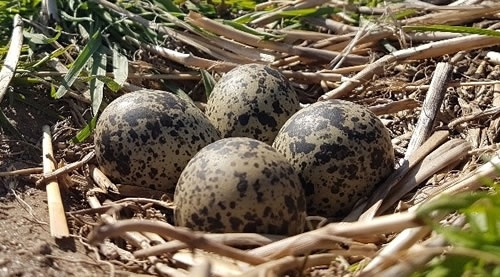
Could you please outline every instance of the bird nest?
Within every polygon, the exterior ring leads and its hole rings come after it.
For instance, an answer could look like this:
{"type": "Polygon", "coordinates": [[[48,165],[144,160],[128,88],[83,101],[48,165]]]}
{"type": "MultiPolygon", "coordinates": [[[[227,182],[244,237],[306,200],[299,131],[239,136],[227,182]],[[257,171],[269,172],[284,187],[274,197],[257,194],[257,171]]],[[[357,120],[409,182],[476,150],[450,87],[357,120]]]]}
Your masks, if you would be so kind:
{"type": "MultiPolygon", "coordinates": [[[[99,265],[107,268],[106,273],[128,272],[166,276],[405,276],[429,267],[437,258],[458,255],[476,258],[486,265],[498,264],[499,257],[472,246],[454,243],[463,241],[449,234],[470,235],[477,223],[471,222],[471,206],[484,213],[483,221],[496,220],[487,217],[485,199],[498,203],[494,182],[499,164],[500,93],[498,49],[500,42],[496,29],[500,26],[500,4],[490,3],[439,6],[420,1],[395,3],[374,7],[360,6],[334,1],[265,2],[256,7],[266,12],[252,14],[237,24],[215,19],[193,9],[180,16],[143,3],[136,7],[100,0],[91,3],[115,19],[134,24],[138,30],[163,38],[155,44],[131,35],[124,29],[123,41],[134,55],[120,58],[126,63],[128,72],[120,87],[120,92],[145,89],[183,90],[203,109],[206,98],[205,89],[223,74],[238,65],[246,63],[264,63],[280,70],[295,86],[302,104],[341,98],[363,105],[379,117],[390,131],[398,167],[372,194],[358,202],[346,217],[335,221],[312,216],[307,219],[307,232],[291,237],[249,233],[211,234],[173,226],[173,196],[143,187],[112,183],[99,169],[94,158],[93,146],[84,135],[92,126],[89,115],[80,111],[96,103],[85,92],[89,86],[80,79],[63,77],[65,72],[38,72],[38,78],[61,84],[55,96],[69,99],[68,111],[73,117],[43,128],[43,167],[10,170],[0,173],[3,178],[28,175],[36,178],[36,186],[47,189],[51,234],[56,237],[75,237],[90,250],[99,265]],[[310,15],[301,17],[302,29],[285,26],[290,18],[310,10],[310,15]],[[356,26],[348,20],[354,14],[369,20],[356,26]],[[75,136],[84,142],[68,143],[75,136]],[[152,19],[144,10],[154,14],[152,19]]],[[[16,38],[24,28],[17,17],[9,49],[15,52],[16,38]]],[[[107,103],[118,96],[105,89],[101,100],[107,103]]],[[[215,6],[218,14],[227,12],[230,6],[223,3],[215,6]]],[[[5,66],[18,63],[15,55],[13,60],[6,59],[5,66]]],[[[74,54],[67,49],[66,65],[74,54]]],[[[111,72],[91,73],[109,77],[111,72]]],[[[90,47],[95,42],[93,37],[87,37],[90,47]]],[[[120,72],[115,70],[112,77],[118,80],[120,72]]],[[[117,39],[111,31],[107,39],[117,39]]]]}

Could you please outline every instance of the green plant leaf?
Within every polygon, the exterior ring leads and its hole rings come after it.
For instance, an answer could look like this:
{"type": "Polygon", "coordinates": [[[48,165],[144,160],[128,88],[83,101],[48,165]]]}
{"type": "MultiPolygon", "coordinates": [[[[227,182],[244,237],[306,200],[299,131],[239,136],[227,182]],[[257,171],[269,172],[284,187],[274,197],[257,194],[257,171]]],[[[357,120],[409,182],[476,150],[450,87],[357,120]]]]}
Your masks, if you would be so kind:
{"type": "Polygon", "coordinates": [[[113,62],[113,68],[114,80],[120,87],[124,84],[128,77],[128,61],[127,57],[121,54],[118,50],[118,45],[114,44],[112,49],[113,55],[112,64],[113,62]]]}
{"type": "MultiPolygon", "coordinates": [[[[104,82],[98,78],[92,78],[89,83],[89,86],[92,104],[92,114],[94,115],[98,114],[99,109],[102,102],[103,96],[104,82]]],[[[92,61],[91,70],[91,74],[94,76],[106,76],[106,69],[107,59],[106,54],[101,46],[98,50],[93,53],[91,61],[92,61]]]]}
{"type": "Polygon", "coordinates": [[[103,82],[108,88],[114,92],[116,92],[122,88],[123,87],[119,84],[113,79],[107,76],[100,75],[98,76],[94,76],[103,82]]]}
{"type": "Polygon", "coordinates": [[[59,32],[56,33],[54,37],[50,38],[41,33],[32,33],[27,31],[23,31],[23,35],[30,43],[43,45],[52,43],[58,40],[61,34],[61,29],[62,28],[58,27],[55,29],[59,32]]]}
{"type": "Polygon", "coordinates": [[[76,136],[72,139],[72,142],[76,143],[80,143],[83,142],[90,136],[92,132],[95,128],[97,121],[97,116],[94,116],[91,120],[83,129],[78,132],[76,136]]]}
{"type": "Polygon", "coordinates": [[[283,36],[280,36],[265,32],[262,32],[252,28],[240,23],[234,21],[228,20],[222,20],[223,24],[228,25],[238,30],[251,34],[259,36],[264,38],[268,38],[270,37],[275,38],[279,38],[283,36]]]}
{"type": "Polygon", "coordinates": [[[62,82],[57,91],[55,95],[56,99],[63,97],[67,91],[72,85],[79,75],[94,53],[94,52],[98,50],[102,43],[101,37],[101,33],[102,32],[98,31],[93,34],[88,43],[83,49],[77,58],[72,66],[64,77],[62,82]]]}
{"type": "Polygon", "coordinates": [[[200,70],[200,71],[207,99],[208,99],[216,83],[216,81],[211,74],[207,71],[203,69],[200,70]]]}
{"type": "Polygon", "coordinates": [[[176,4],[169,0],[156,0],[155,2],[160,5],[164,7],[168,12],[182,13],[182,9],[181,11],[176,4]]]}
{"type": "Polygon", "coordinates": [[[283,11],[279,12],[280,17],[281,16],[292,17],[297,17],[316,16],[320,16],[322,15],[335,13],[336,9],[332,7],[321,7],[319,8],[315,8],[299,9],[295,10],[283,11]]]}

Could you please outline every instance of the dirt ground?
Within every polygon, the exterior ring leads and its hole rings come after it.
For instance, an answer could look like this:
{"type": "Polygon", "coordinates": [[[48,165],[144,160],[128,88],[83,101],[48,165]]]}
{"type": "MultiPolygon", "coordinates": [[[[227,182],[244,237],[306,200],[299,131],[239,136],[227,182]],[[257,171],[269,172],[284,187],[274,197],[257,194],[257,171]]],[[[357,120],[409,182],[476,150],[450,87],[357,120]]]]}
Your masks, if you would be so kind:
{"type": "MultiPolygon", "coordinates": [[[[36,188],[33,180],[18,178],[0,178],[0,276],[108,276],[110,271],[109,266],[98,262],[93,251],[85,247],[78,237],[58,240],[51,237],[48,224],[49,218],[47,205],[46,194],[43,188],[36,188]]],[[[48,113],[41,111],[11,97],[5,100],[11,103],[2,103],[2,110],[23,136],[22,138],[7,132],[0,135],[0,172],[15,169],[41,167],[41,148],[42,126],[46,124],[51,125],[55,124],[57,119],[50,110],[64,114],[68,111],[61,111],[61,101],[48,101],[47,90],[41,88],[22,92],[31,101],[47,108],[48,113]]],[[[64,196],[64,201],[67,207],[75,206],[75,202],[80,201],[83,197],[77,195],[78,191],[68,191],[64,196]]],[[[117,274],[114,276],[125,276],[117,274]]]]}

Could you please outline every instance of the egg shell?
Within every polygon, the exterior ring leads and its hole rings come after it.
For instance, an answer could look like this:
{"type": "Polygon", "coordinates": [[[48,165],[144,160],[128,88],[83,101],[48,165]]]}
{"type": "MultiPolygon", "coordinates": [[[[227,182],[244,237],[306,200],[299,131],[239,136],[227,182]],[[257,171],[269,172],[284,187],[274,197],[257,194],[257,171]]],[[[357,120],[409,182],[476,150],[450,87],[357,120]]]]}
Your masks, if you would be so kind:
{"type": "Polygon", "coordinates": [[[173,193],[178,178],[188,161],[202,148],[208,144],[220,138],[220,134],[207,118],[195,105],[168,92],[162,91],[146,91],[142,90],[123,95],[113,101],[104,109],[97,122],[94,137],[97,161],[102,172],[114,181],[126,184],[142,186],[173,193]]]}
{"type": "Polygon", "coordinates": [[[285,235],[294,235],[303,231],[305,220],[305,198],[303,189],[298,175],[286,159],[269,145],[254,139],[241,137],[223,139],[208,145],[193,157],[180,176],[174,195],[174,202],[176,206],[174,213],[176,225],[187,227],[194,230],[212,232],[250,232],[285,235]]]}
{"type": "Polygon", "coordinates": [[[288,120],[278,134],[273,144],[275,148],[287,158],[299,173],[303,180],[308,210],[308,215],[317,215],[327,217],[340,217],[348,214],[358,200],[369,195],[376,185],[387,177],[394,170],[394,152],[389,132],[377,116],[364,107],[347,101],[339,100],[329,100],[315,103],[299,111],[288,120]]]}
{"type": "Polygon", "coordinates": [[[220,132],[223,137],[250,137],[271,144],[279,130],[289,117],[300,108],[297,94],[286,78],[277,70],[261,64],[247,64],[236,67],[224,75],[215,85],[207,102],[206,114],[220,132]]]}

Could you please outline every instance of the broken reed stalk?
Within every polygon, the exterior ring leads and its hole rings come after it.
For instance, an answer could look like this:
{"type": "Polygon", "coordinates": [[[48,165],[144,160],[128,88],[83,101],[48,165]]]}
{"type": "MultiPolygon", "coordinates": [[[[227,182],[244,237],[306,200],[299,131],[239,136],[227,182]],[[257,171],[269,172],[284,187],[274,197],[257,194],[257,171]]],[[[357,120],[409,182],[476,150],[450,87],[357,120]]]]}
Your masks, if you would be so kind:
{"type": "Polygon", "coordinates": [[[16,14],[14,17],[13,28],[11,39],[7,54],[5,57],[4,65],[0,71],[0,103],[6,94],[7,89],[14,75],[20,55],[23,41],[23,23],[20,15],[16,14]]]}
{"type": "Polygon", "coordinates": [[[407,159],[418,149],[429,136],[433,127],[434,121],[443,101],[446,90],[446,83],[449,78],[453,68],[452,64],[440,62],[436,66],[429,89],[426,95],[419,118],[406,152],[404,158],[407,159]]]}
{"type": "Polygon", "coordinates": [[[441,170],[459,162],[466,156],[471,149],[471,144],[467,141],[460,139],[453,139],[443,144],[437,149],[428,155],[416,166],[408,172],[407,176],[401,180],[399,184],[391,189],[389,195],[383,200],[382,204],[377,213],[378,214],[385,212],[388,209],[407,194],[433,175],[441,170]]]}
{"type": "MultiPolygon", "coordinates": [[[[479,188],[482,184],[481,180],[485,178],[492,178],[499,175],[498,170],[500,166],[500,151],[497,151],[494,157],[488,163],[484,164],[469,174],[457,181],[455,179],[452,183],[445,186],[440,186],[434,193],[429,196],[427,200],[414,206],[409,209],[408,213],[415,213],[415,211],[427,203],[431,203],[441,195],[446,194],[452,195],[460,192],[473,191],[479,188]]],[[[426,236],[431,230],[428,226],[422,226],[421,227],[411,228],[403,231],[380,251],[378,255],[363,269],[363,272],[367,272],[375,269],[381,266],[387,267],[392,264],[396,264],[400,260],[393,258],[399,256],[399,252],[409,248],[411,246],[416,242],[426,236]]]]}
{"type": "MultiPolygon", "coordinates": [[[[352,238],[363,237],[394,232],[398,232],[411,227],[421,226],[425,223],[414,213],[402,213],[377,217],[370,221],[365,222],[363,221],[348,223],[344,222],[338,223],[331,223],[318,229],[283,239],[279,241],[257,248],[248,251],[248,254],[254,255],[260,257],[269,257],[278,258],[287,256],[291,249],[298,254],[305,254],[302,250],[312,251],[309,245],[315,245],[319,238],[326,238],[336,236],[347,238],[352,238]]],[[[322,249],[320,244],[317,249],[322,249]]]]}
{"type": "MultiPolygon", "coordinates": [[[[68,227],[63,204],[57,179],[52,179],[47,182],[46,187],[49,216],[50,230],[51,236],[58,238],[66,237],[70,235],[68,227]]],[[[42,145],[43,153],[43,174],[49,174],[54,171],[55,167],[50,127],[44,124],[43,129],[43,147],[42,145]]]]}
{"type": "MultiPolygon", "coordinates": [[[[411,245],[410,247],[403,255],[399,255],[399,262],[388,268],[380,272],[376,273],[369,271],[364,271],[359,277],[367,276],[394,277],[405,276],[409,276],[417,270],[421,269],[427,263],[435,257],[435,256],[440,255],[444,252],[444,248],[439,251],[428,251],[429,248],[436,249],[436,248],[445,246],[447,242],[442,235],[437,235],[429,238],[423,242],[411,245]]],[[[462,227],[466,224],[465,216],[461,215],[452,221],[451,225],[457,227],[462,227]]],[[[381,269],[375,268],[379,271],[381,269]]]]}
{"type": "Polygon", "coordinates": [[[365,204],[363,204],[353,210],[343,221],[354,221],[360,218],[364,220],[370,220],[376,215],[383,201],[387,196],[392,188],[397,186],[400,182],[408,173],[412,169],[417,165],[431,152],[445,141],[446,141],[449,133],[444,130],[436,132],[408,159],[381,184],[376,189],[372,195],[365,204]]]}

